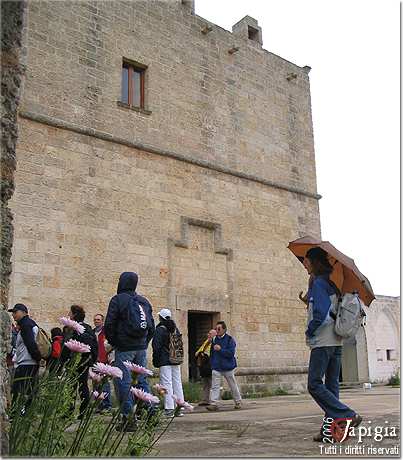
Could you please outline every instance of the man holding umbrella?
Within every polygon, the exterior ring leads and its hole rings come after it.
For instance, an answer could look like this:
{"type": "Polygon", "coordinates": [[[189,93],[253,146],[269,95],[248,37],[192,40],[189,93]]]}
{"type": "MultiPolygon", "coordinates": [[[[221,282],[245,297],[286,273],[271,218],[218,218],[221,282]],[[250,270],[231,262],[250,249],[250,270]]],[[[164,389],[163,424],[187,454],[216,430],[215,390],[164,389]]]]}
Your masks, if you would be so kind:
{"type": "MultiPolygon", "coordinates": [[[[351,419],[350,426],[356,427],[361,423],[362,417],[339,400],[339,377],[341,365],[342,349],[342,338],[335,333],[334,326],[339,294],[339,290],[329,278],[333,271],[333,267],[329,261],[327,252],[320,247],[311,247],[306,253],[303,259],[303,264],[311,278],[306,298],[308,303],[308,315],[307,328],[305,333],[307,345],[311,348],[308,375],[308,391],[325,413],[325,419],[351,419]]],[[[323,429],[320,433],[314,436],[314,441],[322,441],[324,437],[323,429]]]]}

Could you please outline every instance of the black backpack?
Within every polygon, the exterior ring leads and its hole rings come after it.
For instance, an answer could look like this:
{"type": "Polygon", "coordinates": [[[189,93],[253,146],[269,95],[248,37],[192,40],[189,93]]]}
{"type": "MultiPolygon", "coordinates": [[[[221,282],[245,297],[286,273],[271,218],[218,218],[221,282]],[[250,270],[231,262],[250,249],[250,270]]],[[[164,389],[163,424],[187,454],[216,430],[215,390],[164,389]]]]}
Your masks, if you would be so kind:
{"type": "Polygon", "coordinates": [[[146,308],[142,306],[136,297],[127,294],[130,298],[127,305],[126,316],[125,331],[128,336],[134,338],[142,338],[148,334],[148,328],[151,327],[151,321],[146,308]]]}

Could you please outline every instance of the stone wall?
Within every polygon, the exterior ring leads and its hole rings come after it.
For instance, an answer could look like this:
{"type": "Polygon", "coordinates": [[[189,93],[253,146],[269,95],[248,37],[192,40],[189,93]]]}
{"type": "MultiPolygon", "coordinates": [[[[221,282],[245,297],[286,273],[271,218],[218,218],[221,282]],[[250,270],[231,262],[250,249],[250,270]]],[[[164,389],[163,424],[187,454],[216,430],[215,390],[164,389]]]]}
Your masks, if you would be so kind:
{"type": "Polygon", "coordinates": [[[12,206],[16,216],[12,299],[28,303],[33,317],[49,330],[74,301],[83,304],[90,315],[105,311],[121,271],[134,270],[141,275],[139,290],[150,298],[155,308],[169,306],[186,337],[189,311],[209,312],[227,321],[238,343],[238,358],[240,367],[276,368],[292,372],[307,363],[307,351],[304,344],[305,307],[296,299],[307,282],[304,269],[286,248],[289,241],[307,234],[320,237],[318,198],[316,184],[308,71],[262,49],[259,28],[254,18],[245,17],[228,32],[191,13],[194,4],[177,0],[168,2],[52,2],[30,1],[26,39],[28,66],[20,120],[21,136],[18,149],[17,187],[12,206]],[[134,110],[120,104],[122,59],[146,64],[146,110],[134,110]],[[248,38],[248,26],[256,27],[258,42],[248,38]]]}
{"type": "Polygon", "coordinates": [[[5,414],[5,410],[9,400],[9,381],[6,360],[6,355],[10,348],[10,318],[6,310],[8,303],[8,294],[11,271],[11,255],[13,240],[13,218],[8,203],[14,191],[14,173],[16,165],[16,141],[18,136],[17,113],[19,102],[20,88],[24,71],[21,55],[22,36],[24,20],[24,14],[26,5],[24,1],[1,1],[1,8],[1,108],[1,182],[1,259],[0,278],[1,282],[0,291],[0,380],[1,384],[0,407],[1,429],[1,452],[4,456],[8,450],[7,422],[5,414]]]}

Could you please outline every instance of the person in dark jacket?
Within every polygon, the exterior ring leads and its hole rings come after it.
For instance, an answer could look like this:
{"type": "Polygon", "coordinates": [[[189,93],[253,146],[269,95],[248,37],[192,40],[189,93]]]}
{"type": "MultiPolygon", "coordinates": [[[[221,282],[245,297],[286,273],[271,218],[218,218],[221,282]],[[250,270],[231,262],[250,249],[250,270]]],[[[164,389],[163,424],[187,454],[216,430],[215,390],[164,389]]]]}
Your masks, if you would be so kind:
{"type": "MultiPolygon", "coordinates": [[[[166,388],[167,392],[164,403],[165,415],[171,418],[174,414],[175,403],[172,397],[173,393],[180,399],[184,399],[181,377],[180,365],[171,363],[169,347],[170,341],[170,334],[175,332],[180,333],[171,317],[171,311],[164,307],[159,313],[159,323],[156,328],[154,337],[152,342],[153,354],[153,365],[159,369],[160,373],[160,384],[166,388]]],[[[179,416],[183,415],[180,412],[179,416]]]]}
{"type": "Polygon", "coordinates": [[[26,398],[25,407],[24,411],[28,407],[32,400],[34,387],[38,372],[41,359],[41,355],[36,342],[36,338],[39,331],[39,326],[29,316],[27,307],[23,304],[17,303],[13,308],[8,310],[12,315],[18,326],[18,332],[15,344],[15,359],[14,357],[15,366],[14,377],[11,390],[13,403],[16,403],[18,396],[26,398]]]}
{"type": "Polygon", "coordinates": [[[47,362],[47,366],[50,372],[55,371],[59,367],[60,363],[60,359],[63,343],[63,335],[62,330],[58,327],[51,329],[51,337],[52,349],[51,354],[47,362]]]}
{"type": "Polygon", "coordinates": [[[212,346],[210,359],[212,370],[211,405],[205,406],[207,410],[214,411],[218,410],[218,402],[220,394],[221,379],[222,375],[226,380],[230,388],[235,404],[235,409],[241,409],[241,395],[234,375],[234,371],[237,366],[235,355],[236,344],[234,339],[227,333],[227,328],[224,321],[219,321],[216,326],[217,335],[212,340],[212,346]]]}
{"type": "MultiPolygon", "coordinates": [[[[116,379],[123,419],[122,420],[122,427],[126,426],[127,431],[131,429],[126,423],[129,415],[133,409],[134,401],[130,392],[131,382],[131,373],[122,362],[129,361],[146,368],[147,360],[147,347],[154,334],[155,328],[152,312],[152,307],[148,300],[137,293],[138,275],[133,272],[123,272],[120,276],[117,289],[117,294],[111,298],[104,324],[105,335],[108,342],[115,350],[115,360],[114,365],[120,368],[123,373],[123,379],[116,379]]],[[[140,375],[137,386],[145,391],[150,392],[146,375],[140,375]]]]}
{"type": "MultiPolygon", "coordinates": [[[[69,318],[81,324],[84,328],[84,333],[80,334],[76,331],[71,330],[68,327],[64,336],[64,344],[71,339],[76,340],[82,343],[89,345],[91,349],[91,353],[82,353],[80,363],[77,369],[78,379],[77,384],[81,402],[79,412],[79,419],[83,419],[82,418],[90,400],[90,394],[88,384],[88,379],[89,369],[96,360],[98,353],[97,339],[90,325],[84,322],[85,316],[85,311],[80,305],[73,305],[70,307],[69,318]]],[[[72,358],[73,354],[66,346],[63,346],[60,360],[62,365],[66,363],[72,358]]]]}

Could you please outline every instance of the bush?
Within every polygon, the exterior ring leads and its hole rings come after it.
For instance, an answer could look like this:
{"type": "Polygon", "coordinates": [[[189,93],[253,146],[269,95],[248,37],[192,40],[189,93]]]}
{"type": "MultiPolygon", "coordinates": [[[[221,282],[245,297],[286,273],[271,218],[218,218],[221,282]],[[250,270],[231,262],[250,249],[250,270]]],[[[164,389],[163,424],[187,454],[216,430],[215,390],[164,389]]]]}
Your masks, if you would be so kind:
{"type": "Polygon", "coordinates": [[[388,385],[399,386],[400,388],[400,376],[398,371],[397,371],[390,377],[388,385]]]}
{"type": "Polygon", "coordinates": [[[202,384],[199,382],[194,382],[188,381],[190,382],[184,382],[183,385],[184,399],[189,402],[198,402],[201,400],[202,390],[202,384]]]}

